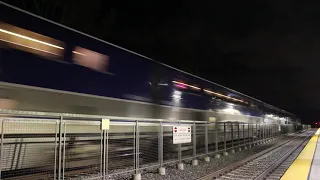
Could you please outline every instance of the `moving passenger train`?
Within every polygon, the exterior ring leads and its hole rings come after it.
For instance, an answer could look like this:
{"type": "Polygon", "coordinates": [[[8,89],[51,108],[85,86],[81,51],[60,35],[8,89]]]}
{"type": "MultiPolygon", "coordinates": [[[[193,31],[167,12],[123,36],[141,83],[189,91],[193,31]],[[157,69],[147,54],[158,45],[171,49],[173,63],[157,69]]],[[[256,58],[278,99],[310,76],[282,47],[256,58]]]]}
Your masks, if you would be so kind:
{"type": "MultiPolygon", "coordinates": [[[[261,101],[204,79],[155,61],[149,58],[75,30],[37,16],[0,2],[0,109],[85,114],[102,115],[124,117],[133,117],[175,120],[190,120],[220,122],[268,123],[285,124],[294,123],[296,118],[293,114],[267,104],[261,101]]],[[[28,163],[18,163],[22,166],[7,166],[8,170],[27,169],[28,163]]],[[[111,148],[125,148],[123,144],[118,145],[115,141],[111,148]]],[[[88,134],[97,132],[87,131],[81,132],[88,134]]],[[[27,149],[38,153],[38,149],[27,149]]],[[[75,138],[71,138],[67,141],[75,141],[75,138]]],[[[153,141],[144,141],[150,145],[153,141]]],[[[24,161],[24,157],[20,157],[20,162],[24,161]]],[[[39,165],[40,161],[33,160],[39,165]]]]}
{"type": "Polygon", "coordinates": [[[208,120],[211,116],[216,117],[217,121],[232,120],[247,122],[257,122],[256,117],[262,117],[266,114],[272,114],[282,117],[295,117],[291,114],[243,94],[179,70],[157,62],[151,59],[96,38],[64,26],[2,4],[0,14],[1,20],[0,29],[1,54],[0,89],[2,101],[9,108],[24,110],[62,112],[116,116],[159,118],[175,120],[179,119],[190,120],[208,120]]]}

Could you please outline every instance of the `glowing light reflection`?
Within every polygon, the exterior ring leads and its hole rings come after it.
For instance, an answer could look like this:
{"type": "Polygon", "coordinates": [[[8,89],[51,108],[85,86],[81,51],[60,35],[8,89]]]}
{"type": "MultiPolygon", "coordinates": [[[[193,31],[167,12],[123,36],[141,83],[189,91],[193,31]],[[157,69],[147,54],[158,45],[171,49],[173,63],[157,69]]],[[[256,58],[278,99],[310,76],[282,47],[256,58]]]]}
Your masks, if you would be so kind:
{"type": "Polygon", "coordinates": [[[32,38],[19,34],[5,30],[0,28],[0,32],[1,32],[15,36],[25,39],[36,42],[42,44],[56,48],[61,49],[65,49],[62,47],[58,46],[42,41],[32,38]]]}
{"type": "Polygon", "coordinates": [[[84,56],[88,56],[87,55],[76,51],[72,51],[73,53],[84,56]]]}
{"type": "Polygon", "coordinates": [[[21,44],[9,41],[2,39],[0,39],[1,41],[9,43],[23,47],[28,48],[34,50],[35,50],[46,53],[59,56],[61,55],[56,53],[51,52],[36,48],[29,46],[28,46],[21,44]]]}
{"type": "Polygon", "coordinates": [[[177,85],[187,86],[188,87],[192,88],[196,90],[200,90],[202,89],[196,86],[191,85],[184,83],[176,81],[171,81],[177,85]]]}
{"type": "Polygon", "coordinates": [[[227,96],[222,94],[218,93],[205,89],[202,90],[206,92],[207,92],[207,93],[215,95],[221,97],[228,99],[234,100],[235,101],[242,102],[242,103],[245,101],[241,100],[227,96]]]}
{"type": "Polygon", "coordinates": [[[175,84],[176,87],[184,89],[187,89],[187,87],[183,85],[177,84],[175,84]]]}

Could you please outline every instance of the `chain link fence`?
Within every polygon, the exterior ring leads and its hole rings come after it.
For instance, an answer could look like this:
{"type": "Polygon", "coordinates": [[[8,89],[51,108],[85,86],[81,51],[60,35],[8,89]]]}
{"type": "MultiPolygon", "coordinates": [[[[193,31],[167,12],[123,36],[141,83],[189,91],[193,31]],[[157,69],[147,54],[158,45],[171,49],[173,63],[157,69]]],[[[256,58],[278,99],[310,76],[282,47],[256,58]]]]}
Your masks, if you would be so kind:
{"type": "Polygon", "coordinates": [[[211,123],[202,121],[177,121],[157,119],[127,118],[69,114],[11,111],[1,110],[1,140],[0,165],[1,179],[52,179],[56,180],[67,179],[75,179],[85,176],[92,179],[107,179],[112,176],[125,173],[134,174],[139,173],[142,169],[154,167],[161,167],[171,163],[179,163],[189,160],[193,160],[225,152],[237,148],[250,146],[261,141],[275,137],[280,133],[279,125],[273,124],[255,124],[236,122],[215,122],[211,123]],[[189,143],[173,144],[173,128],[179,126],[189,127],[190,139],[189,143]],[[109,128],[103,130],[102,119],[110,120],[109,128]]]}

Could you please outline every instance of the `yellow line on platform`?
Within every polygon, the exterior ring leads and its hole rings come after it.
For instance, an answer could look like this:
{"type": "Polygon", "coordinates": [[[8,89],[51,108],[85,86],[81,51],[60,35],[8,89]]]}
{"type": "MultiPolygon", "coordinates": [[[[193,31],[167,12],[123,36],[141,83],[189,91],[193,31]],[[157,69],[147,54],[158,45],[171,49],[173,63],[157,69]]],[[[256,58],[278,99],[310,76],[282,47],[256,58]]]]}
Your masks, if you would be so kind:
{"type": "Polygon", "coordinates": [[[309,171],[311,170],[311,166],[318,139],[320,132],[320,127],[317,131],[309,141],[308,143],[296,159],[291,165],[282,177],[281,180],[307,180],[308,178],[309,171]]]}

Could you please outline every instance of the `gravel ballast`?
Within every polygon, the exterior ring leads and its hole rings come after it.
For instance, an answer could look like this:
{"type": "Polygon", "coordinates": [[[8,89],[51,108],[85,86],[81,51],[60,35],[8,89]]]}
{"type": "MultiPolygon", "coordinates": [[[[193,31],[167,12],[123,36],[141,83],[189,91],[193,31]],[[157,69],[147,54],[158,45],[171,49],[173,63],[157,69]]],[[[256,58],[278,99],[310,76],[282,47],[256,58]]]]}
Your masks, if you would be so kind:
{"type": "MultiPolygon", "coordinates": [[[[242,150],[241,152],[236,151],[233,155],[231,152],[228,156],[223,156],[219,159],[215,159],[213,154],[209,156],[211,161],[209,162],[204,162],[203,157],[199,158],[198,157],[199,165],[193,167],[190,160],[183,161],[184,165],[184,170],[177,170],[177,163],[164,165],[166,169],[166,175],[162,176],[157,173],[157,167],[146,169],[140,170],[142,180],[173,180],[171,179],[180,180],[190,180],[197,179],[218,170],[231,164],[244,159],[254,154],[281,143],[289,138],[280,138],[275,140],[268,143],[259,145],[246,150],[242,150]]],[[[108,176],[110,180],[131,180],[133,172],[127,173],[108,176]]],[[[99,176],[96,174],[85,174],[87,175],[70,178],[67,179],[74,180],[86,180],[93,179],[99,176]]],[[[125,171],[124,169],[120,171],[125,171]]]]}

